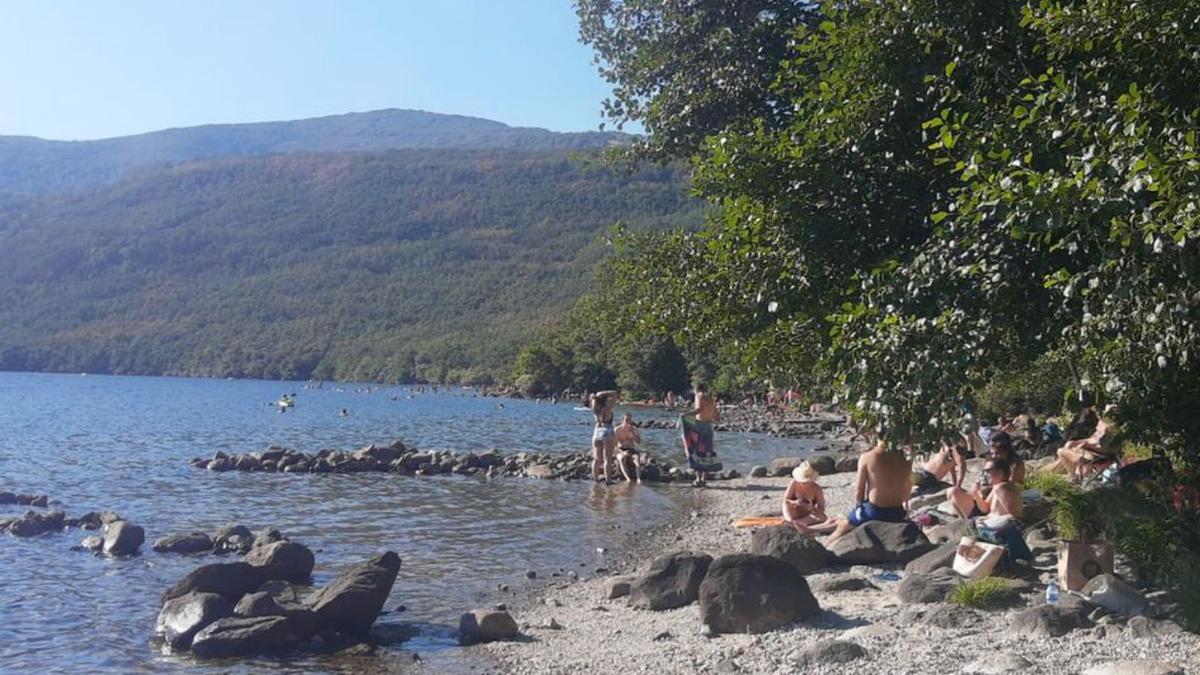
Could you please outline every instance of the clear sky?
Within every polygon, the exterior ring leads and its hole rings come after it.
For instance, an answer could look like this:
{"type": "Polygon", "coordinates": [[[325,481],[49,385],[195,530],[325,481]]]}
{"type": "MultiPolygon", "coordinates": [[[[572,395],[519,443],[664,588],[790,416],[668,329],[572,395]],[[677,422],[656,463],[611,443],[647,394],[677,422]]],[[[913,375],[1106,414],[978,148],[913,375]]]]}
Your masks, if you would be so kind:
{"type": "Polygon", "coordinates": [[[519,126],[538,126],[560,131],[596,129],[601,121],[600,103],[610,90],[591,63],[591,49],[578,43],[578,25],[569,0],[0,0],[0,134],[31,135],[55,139],[91,139],[208,123],[281,120],[386,108],[407,108],[484,117],[519,126]]]}

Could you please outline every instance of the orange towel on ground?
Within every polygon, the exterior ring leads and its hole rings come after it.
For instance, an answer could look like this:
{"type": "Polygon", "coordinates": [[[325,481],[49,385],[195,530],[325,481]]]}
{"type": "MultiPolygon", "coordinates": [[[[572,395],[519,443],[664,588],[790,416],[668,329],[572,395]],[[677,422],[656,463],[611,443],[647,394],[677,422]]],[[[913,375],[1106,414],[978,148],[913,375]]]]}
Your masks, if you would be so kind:
{"type": "Polygon", "coordinates": [[[735,528],[758,527],[764,527],[782,525],[785,521],[782,516],[752,516],[735,519],[732,524],[735,528]]]}

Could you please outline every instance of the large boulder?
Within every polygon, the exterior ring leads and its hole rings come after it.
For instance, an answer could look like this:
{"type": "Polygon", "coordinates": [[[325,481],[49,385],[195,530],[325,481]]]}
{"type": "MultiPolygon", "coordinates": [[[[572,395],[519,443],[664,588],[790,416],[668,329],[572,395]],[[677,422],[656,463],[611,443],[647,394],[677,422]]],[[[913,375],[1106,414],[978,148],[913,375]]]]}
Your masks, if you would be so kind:
{"type": "Polygon", "coordinates": [[[162,553],[195,553],[208,551],[212,549],[212,541],[208,534],[201,532],[191,532],[193,533],[169,535],[158,539],[154,542],[152,547],[154,551],[162,553]]]}
{"type": "Polygon", "coordinates": [[[401,558],[394,552],[390,551],[357,565],[333,580],[310,598],[307,605],[316,613],[320,627],[354,636],[362,636],[368,632],[382,609],[388,597],[401,566],[401,558]]]}
{"type": "Polygon", "coordinates": [[[252,548],[259,548],[280,541],[287,540],[278,529],[272,528],[264,528],[255,534],[252,544],[252,548]]]}
{"type": "Polygon", "coordinates": [[[229,601],[219,595],[210,593],[189,593],[182,596],[170,599],[163,606],[157,618],[155,631],[174,650],[181,650],[189,648],[195,634],[213,622],[233,615],[234,608],[229,601]]]}
{"type": "Polygon", "coordinates": [[[470,645],[480,643],[514,639],[520,636],[520,631],[516,622],[507,611],[497,610],[475,610],[461,615],[459,625],[458,638],[461,645],[470,645]]]}
{"type": "Polygon", "coordinates": [[[810,456],[807,460],[810,466],[822,476],[833,474],[837,472],[836,465],[836,460],[831,455],[815,454],[810,456]]]}
{"type": "Polygon", "coordinates": [[[104,538],[103,552],[110,555],[134,555],[145,541],[145,534],[143,528],[127,521],[121,520],[110,523],[105,526],[103,540],[104,538]]]}
{"type": "Polygon", "coordinates": [[[164,601],[193,592],[214,593],[222,596],[235,603],[243,595],[253,591],[266,581],[270,580],[269,576],[274,568],[256,566],[243,562],[206,564],[196,568],[164,593],[164,601]]]}
{"type": "Polygon", "coordinates": [[[279,616],[243,618],[236,617],[220,619],[208,625],[195,635],[192,642],[192,651],[197,656],[211,658],[282,652],[294,647],[301,638],[290,618],[279,616]]]}
{"type": "Polygon", "coordinates": [[[937,546],[929,542],[918,526],[910,522],[895,523],[876,521],[870,521],[854,529],[834,542],[829,549],[840,563],[848,565],[866,565],[877,564],[906,563],[923,555],[937,546]]]}
{"type": "Polygon", "coordinates": [[[811,536],[803,534],[789,525],[760,528],[753,535],[749,552],[759,555],[768,555],[782,560],[792,565],[800,574],[805,575],[823,570],[828,564],[830,557],[828,550],[811,536]]]}
{"type": "Polygon", "coordinates": [[[315,557],[312,551],[305,546],[296,542],[284,540],[252,548],[243,560],[251,565],[275,567],[274,578],[281,579],[295,583],[306,583],[310,578],[315,562],[315,557]]]}
{"type": "Polygon", "coordinates": [[[294,630],[301,638],[307,638],[315,632],[317,627],[317,619],[315,613],[307,607],[296,602],[288,602],[280,599],[266,591],[258,591],[244,596],[239,600],[233,611],[236,616],[247,618],[267,616],[285,616],[292,620],[294,630]]]}
{"type": "Polygon", "coordinates": [[[734,554],[720,557],[712,562],[699,589],[699,602],[702,621],[714,633],[761,633],[812,616],[820,609],[803,576],[791,565],[775,557],[749,554],[734,554]]]}
{"type": "Polygon", "coordinates": [[[712,557],[706,554],[687,551],[682,551],[661,556],[653,561],[646,575],[637,579],[630,585],[629,604],[639,609],[662,610],[671,609],[688,605],[696,600],[700,585],[712,561],[712,557]]]}
{"type": "Polygon", "coordinates": [[[800,457],[789,457],[787,458],[777,458],[772,460],[768,467],[768,472],[771,477],[781,477],[790,476],[793,470],[806,460],[800,457]]]}
{"type": "Polygon", "coordinates": [[[956,554],[957,548],[956,544],[941,544],[927,553],[909,562],[905,567],[906,574],[929,574],[939,569],[952,567],[956,554]]]}

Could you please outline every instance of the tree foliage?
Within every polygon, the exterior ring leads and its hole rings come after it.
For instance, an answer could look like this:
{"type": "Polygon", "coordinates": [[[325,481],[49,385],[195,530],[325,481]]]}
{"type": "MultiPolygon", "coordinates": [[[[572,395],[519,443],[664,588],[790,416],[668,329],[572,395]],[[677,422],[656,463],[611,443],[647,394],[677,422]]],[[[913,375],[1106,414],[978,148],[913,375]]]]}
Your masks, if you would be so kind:
{"type": "Polygon", "coordinates": [[[706,74],[747,69],[745,54],[682,50],[666,57],[661,47],[691,45],[691,15],[713,19],[727,3],[664,3],[652,20],[629,23],[637,3],[581,3],[585,39],[598,30],[606,38],[591,40],[619,83],[614,117],[647,121],[652,147],[665,153],[694,154],[695,191],[719,208],[701,231],[628,236],[618,241],[617,277],[640,308],[639,331],[672,333],[690,353],[736,347],[733,361],[748,377],[807,378],[893,439],[935,437],[959,426],[980,387],[1009,370],[1021,370],[1052,352],[1065,387],[1121,404],[1125,428],[1137,436],[1200,456],[1200,381],[1195,370],[1199,318],[1196,121],[1200,110],[1200,5],[1173,2],[884,0],[820,6],[819,17],[749,26],[735,15],[708,32],[729,46],[750,40],[786,46],[766,63],[754,59],[740,105],[725,114],[698,114],[727,91],[706,74]],[[668,85],[652,69],[680,61],[668,85]]]}

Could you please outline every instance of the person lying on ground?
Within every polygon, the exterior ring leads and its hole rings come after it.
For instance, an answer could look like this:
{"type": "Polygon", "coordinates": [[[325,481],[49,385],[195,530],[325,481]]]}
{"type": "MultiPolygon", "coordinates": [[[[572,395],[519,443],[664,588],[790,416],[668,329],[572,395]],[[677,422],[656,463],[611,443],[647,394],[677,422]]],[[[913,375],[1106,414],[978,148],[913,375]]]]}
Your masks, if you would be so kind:
{"type": "Polygon", "coordinates": [[[782,514],[785,521],[797,530],[805,534],[826,533],[834,529],[838,523],[826,514],[826,503],[823,489],[816,481],[819,476],[818,472],[807,462],[803,462],[792,471],[792,478],[783,497],[782,514]]]}
{"type": "Polygon", "coordinates": [[[961,486],[966,474],[966,464],[964,452],[968,442],[966,436],[962,436],[956,442],[943,438],[940,444],[940,450],[935,454],[921,467],[914,472],[914,480],[913,497],[940,491],[952,486],[961,486]],[[944,482],[948,474],[952,478],[950,483],[944,482]]]}
{"type": "Polygon", "coordinates": [[[1048,467],[1049,471],[1072,476],[1081,480],[1093,467],[1114,461],[1119,455],[1121,444],[1119,429],[1111,419],[1116,407],[1110,405],[1105,411],[1105,416],[1096,415],[1094,408],[1090,408],[1090,414],[1084,414],[1080,425],[1075,425],[1074,435],[1079,435],[1079,429],[1095,419],[1094,429],[1090,435],[1066,442],[1057,452],[1058,460],[1048,467]]]}
{"type": "Polygon", "coordinates": [[[912,490],[912,478],[911,463],[902,449],[890,449],[885,442],[881,441],[859,458],[855,486],[855,506],[844,520],[839,520],[835,530],[825,544],[830,544],[861,524],[874,520],[889,522],[904,522],[907,518],[906,504],[912,490]]]}
{"type": "Polygon", "coordinates": [[[630,414],[625,414],[621,423],[615,430],[615,434],[617,446],[616,459],[621,472],[627,481],[641,483],[641,468],[644,462],[645,454],[637,449],[637,445],[641,442],[640,434],[630,414]]]}

